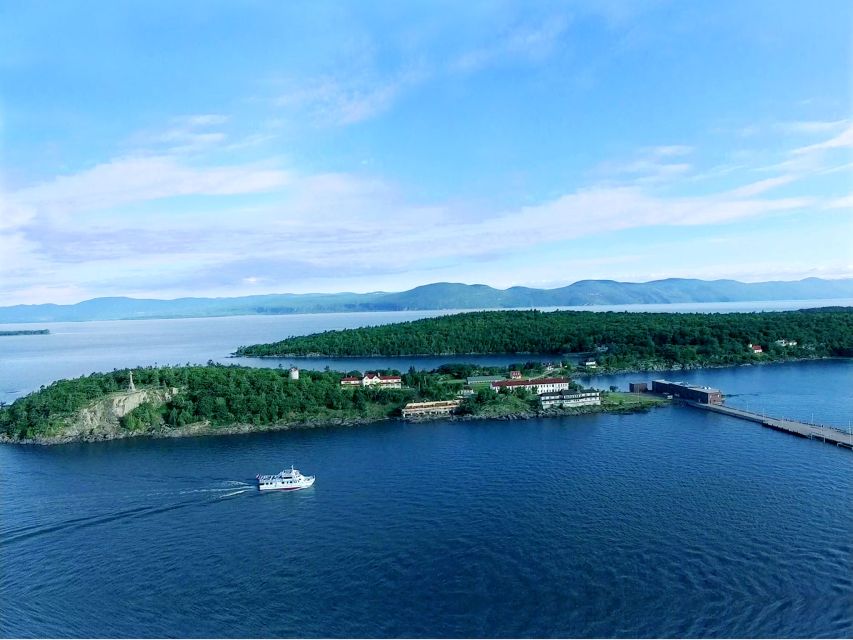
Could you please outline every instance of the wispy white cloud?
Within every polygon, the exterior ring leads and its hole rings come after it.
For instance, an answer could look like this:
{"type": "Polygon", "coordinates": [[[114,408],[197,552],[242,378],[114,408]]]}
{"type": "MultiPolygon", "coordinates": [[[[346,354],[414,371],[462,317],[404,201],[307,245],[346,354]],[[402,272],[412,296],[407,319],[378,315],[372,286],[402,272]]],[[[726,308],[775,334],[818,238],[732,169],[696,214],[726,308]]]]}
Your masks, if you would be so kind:
{"type": "Polygon", "coordinates": [[[569,19],[564,15],[554,15],[537,24],[517,25],[496,37],[496,41],[487,45],[467,51],[451,62],[450,69],[457,72],[471,73],[500,62],[521,60],[527,62],[539,62],[551,55],[569,26],[569,19]]]}
{"type": "Polygon", "coordinates": [[[490,43],[469,49],[447,63],[440,63],[426,51],[417,54],[395,71],[379,71],[373,55],[373,48],[370,42],[362,43],[362,48],[367,51],[355,54],[354,59],[344,61],[335,73],[311,77],[290,78],[284,82],[285,87],[272,101],[287,116],[306,119],[315,126],[343,127],[366,121],[386,113],[408,92],[439,74],[454,73],[472,73],[501,62],[521,61],[528,63],[542,62],[553,54],[570,25],[566,15],[552,15],[540,21],[528,23],[520,22],[500,33],[489,33],[490,43]]]}
{"type": "Polygon", "coordinates": [[[663,157],[682,156],[691,154],[694,150],[693,146],[683,145],[666,145],[662,146],[652,147],[647,149],[647,153],[653,157],[663,157]]]}
{"type": "Polygon", "coordinates": [[[130,142],[136,147],[156,153],[177,154],[191,153],[209,150],[224,143],[229,136],[220,128],[229,121],[228,116],[221,114],[198,114],[173,118],[169,126],[163,129],[157,129],[138,132],[132,136],[130,142]]]}
{"type": "Polygon", "coordinates": [[[194,127],[218,125],[224,124],[230,120],[228,116],[221,114],[196,114],[184,118],[185,122],[190,126],[194,127]]]}
{"type": "Polygon", "coordinates": [[[643,149],[630,160],[619,162],[610,161],[602,163],[592,171],[592,175],[600,178],[622,180],[629,179],[636,184],[649,184],[666,182],[685,175],[692,171],[693,167],[690,163],[682,161],[675,161],[676,158],[681,158],[692,153],[694,148],[684,145],[668,145],[643,149]]]}
{"type": "Polygon", "coordinates": [[[380,78],[367,74],[344,77],[328,76],[299,81],[290,81],[290,87],[275,99],[274,104],[285,111],[308,116],[313,124],[324,126],[347,126],[373,118],[389,110],[397,99],[408,89],[422,82],[426,76],[424,69],[412,68],[399,73],[389,78],[380,78]]]}
{"type": "Polygon", "coordinates": [[[839,134],[827,140],[817,143],[798,148],[792,151],[792,155],[799,155],[799,156],[837,149],[853,148],[853,125],[849,122],[845,122],[846,128],[839,134]]]}
{"type": "Polygon", "coordinates": [[[818,134],[827,133],[844,129],[848,124],[848,120],[836,120],[832,121],[797,121],[781,122],[776,124],[775,128],[785,133],[800,134],[818,134]]]}
{"type": "MultiPolygon", "coordinates": [[[[850,198],[796,195],[800,174],[782,168],[769,177],[695,195],[672,195],[675,187],[693,174],[684,160],[695,155],[694,149],[680,144],[641,149],[632,160],[607,166],[606,179],[535,204],[492,212],[453,202],[423,204],[412,200],[399,187],[379,177],[342,173],[305,173],[271,162],[198,167],[183,156],[127,156],[7,194],[3,201],[0,279],[16,283],[18,293],[8,290],[8,300],[30,300],[28,290],[111,293],[143,290],[154,277],[165,289],[185,291],[198,286],[200,295],[211,290],[284,290],[310,278],[389,278],[401,273],[444,273],[451,265],[490,264],[546,246],[635,229],[717,226],[814,209],[827,212],[850,207],[850,198]],[[191,211],[173,199],[180,196],[216,196],[217,215],[191,211]],[[146,203],[146,216],[126,215],[122,210],[146,203]],[[784,198],[772,194],[786,186],[784,198]]],[[[812,146],[811,155],[818,155],[847,143],[839,135],[812,146]]]]}
{"type": "Polygon", "coordinates": [[[790,137],[796,137],[800,139],[811,136],[818,136],[840,132],[849,127],[851,123],[849,119],[837,119],[835,120],[804,120],[751,122],[747,124],[722,124],[711,130],[715,133],[729,135],[745,139],[756,138],[763,136],[773,136],[778,138],[780,134],[790,137]]]}
{"type": "MultiPolygon", "coordinates": [[[[830,199],[829,201],[825,203],[825,208],[832,209],[848,209],[853,213],[853,195],[848,195],[842,197],[830,199]]],[[[853,222],[852,221],[850,226],[853,226],[853,222]]]]}
{"type": "Polygon", "coordinates": [[[35,213],[31,208],[14,200],[11,194],[0,192],[0,232],[10,229],[16,229],[24,225],[34,217],[35,213]]]}
{"type": "Polygon", "coordinates": [[[290,178],[288,172],[260,164],[229,166],[195,167],[184,164],[174,156],[129,156],[115,159],[75,174],[57,177],[53,180],[25,188],[9,196],[12,206],[29,213],[24,217],[43,214],[67,216],[83,212],[102,210],[124,205],[180,196],[197,195],[224,196],[268,191],[286,184],[290,178]]]}
{"type": "Polygon", "coordinates": [[[774,188],[788,184],[796,180],[796,176],[792,174],[788,174],[765,179],[741,186],[729,192],[730,196],[745,198],[759,195],[774,188]]]}

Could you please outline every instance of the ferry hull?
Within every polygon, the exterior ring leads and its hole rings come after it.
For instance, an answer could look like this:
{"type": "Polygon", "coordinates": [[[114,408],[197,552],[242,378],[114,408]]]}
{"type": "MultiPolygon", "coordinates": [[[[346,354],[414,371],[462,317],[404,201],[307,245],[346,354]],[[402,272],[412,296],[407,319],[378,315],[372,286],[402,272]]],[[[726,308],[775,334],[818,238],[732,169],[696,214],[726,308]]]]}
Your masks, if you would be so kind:
{"type": "Polygon", "coordinates": [[[259,484],[259,491],[296,491],[311,487],[314,483],[313,477],[311,480],[297,485],[266,484],[259,484]]]}

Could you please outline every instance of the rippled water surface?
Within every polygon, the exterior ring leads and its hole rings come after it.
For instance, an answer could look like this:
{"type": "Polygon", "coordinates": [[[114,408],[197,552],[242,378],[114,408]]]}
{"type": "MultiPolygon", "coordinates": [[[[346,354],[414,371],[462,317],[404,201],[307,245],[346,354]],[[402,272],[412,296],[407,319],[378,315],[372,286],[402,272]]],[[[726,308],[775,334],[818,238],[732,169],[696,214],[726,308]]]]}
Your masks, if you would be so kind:
{"type": "MultiPolygon", "coordinates": [[[[171,637],[582,636],[851,637],[853,629],[853,453],[815,441],[803,440],[724,416],[667,406],[647,413],[519,421],[447,421],[170,440],[141,440],[51,447],[0,446],[0,636],[171,637]],[[318,478],[314,488],[295,493],[259,494],[251,481],[257,473],[273,473],[292,463],[318,478]]],[[[853,362],[822,362],[700,371],[664,375],[722,387],[732,404],[847,426],[853,410],[853,362]]],[[[601,387],[653,377],[638,375],[591,378],[585,382],[601,387]]],[[[38,366],[51,371],[42,352],[38,366]]]]}
{"type": "MultiPolygon", "coordinates": [[[[853,489],[851,452],[782,434],[725,417],[673,406],[644,414],[519,421],[392,423],[349,429],[323,429],[243,436],[0,449],[2,488],[0,627],[5,636],[849,636],[853,630],[853,489]],[[291,462],[319,478],[313,488],[293,494],[259,494],[250,484],[255,473],[275,471],[291,462]]],[[[825,363],[826,381],[851,374],[848,363],[825,363]]]]}

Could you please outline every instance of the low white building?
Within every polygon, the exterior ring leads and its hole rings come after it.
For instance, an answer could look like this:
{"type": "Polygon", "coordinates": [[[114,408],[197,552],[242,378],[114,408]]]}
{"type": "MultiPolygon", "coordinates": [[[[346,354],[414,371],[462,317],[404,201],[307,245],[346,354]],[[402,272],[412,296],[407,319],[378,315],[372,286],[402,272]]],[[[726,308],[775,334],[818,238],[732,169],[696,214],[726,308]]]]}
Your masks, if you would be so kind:
{"type": "Polygon", "coordinates": [[[555,407],[568,407],[591,406],[601,405],[600,391],[591,391],[569,392],[562,391],[560,392],[544,393],[539,396],[543,409],[547,409],[555,407]]]}
{"type": "Polygon", "coordinates": [[[417,402],[408,403],[402,410],[402,416],[406,418],[424,416],[445,416],[449,415],[461,405],[461,400],[449,400],[447,401],[417,402]]]}

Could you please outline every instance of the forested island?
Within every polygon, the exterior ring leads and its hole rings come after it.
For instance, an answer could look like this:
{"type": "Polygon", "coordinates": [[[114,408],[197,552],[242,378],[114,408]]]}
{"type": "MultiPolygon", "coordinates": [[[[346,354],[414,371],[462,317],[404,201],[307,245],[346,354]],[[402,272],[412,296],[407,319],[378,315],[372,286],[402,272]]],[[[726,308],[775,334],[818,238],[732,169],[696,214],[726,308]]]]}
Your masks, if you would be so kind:
{"type": "Polygon", "coordinates": [[[493,311],[473,312],[378,326],[332,331],[288,338],[279,342],[240,347],[235,356],[328,356],[332,357],[476,354],[551,354],[585,353],[594,354],[599,371],[636,370],[656,370],[727,365],[853,355],[853,307],[836,307],[779,312],[741,313],[684,313],[493,311]]]}
{"type": "Polygon", "coordinates": [[[0,330],[0,337],[7,336],[34,335],[46,335],[51,332],[47,329],[41,329],[37,330],[0,330]]]}
{"type": "MultiPolygon", "coordinates": [[[[303,371],[293,380],[288,370],[208,364],[204,366],[152,367],[93,374],[75,379],[58,381],[0,408],[0,440],[8,442],[54,443],[101,440],[137,436],[167,437],[171,436],[242,432],[301,427],[362,424],[399,417],[404,406],[411,402],[461,399],[455,414],[462,418],[513,418],[595,412],[644,410],[661,400],[614,392],[602,394],[602,406],[542,410],[539,397],[523,390],[495,392],[486,384],[465,385],[467,375],[507,376],[509,369],[455,364],[429,372],[410,371],[401,375],[401,388],[383,388],[341,385],[345,376],[359,376],[362,372],[303,371]]],[[[528,378],[546,374],[539,362],[515,365],[528,378]]],[[[399,372],[385,371],[388,376],[399,372]]]]}

